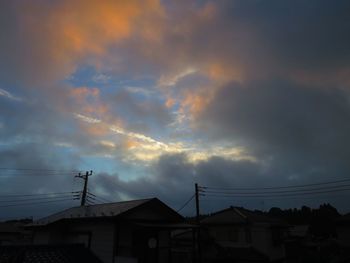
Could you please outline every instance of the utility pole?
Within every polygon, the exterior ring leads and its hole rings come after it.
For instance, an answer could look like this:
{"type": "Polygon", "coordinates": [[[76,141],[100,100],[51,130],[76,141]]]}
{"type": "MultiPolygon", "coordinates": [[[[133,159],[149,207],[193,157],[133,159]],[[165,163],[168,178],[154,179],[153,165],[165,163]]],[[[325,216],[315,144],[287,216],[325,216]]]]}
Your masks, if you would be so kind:
{"type": "Polygon", "coordinates": [[[200,217],[199,202],[199,188],[197,183],[195,183],[195,193],[196,211],[196,219],[197,227],[198,227],[196,232],[197,232],[196,238],[197,242],[197,251],[198,255],[197,262],[201,263],[201,251],[200,228],[200,220],[199,215],[200,217]]]}
{"type": "Polygon", "coordinates": [[[199,221],[199,192],[198,185],[199,184],[195,183],[195,194],[196,210],[196,222],[199,226],[200,219],[199,221]]]}
{"type": "Polygon", "coordinates": [[[85,206],[87,192],[88,178],[88,177],[92,175],[92,171],[88,172],[88,170],[85,175],[81,175],[81,173],[78,173],[80,174],[74,177],[81,178],[84,180],[84,186],[81,199],[81,206],[85,206]]]}

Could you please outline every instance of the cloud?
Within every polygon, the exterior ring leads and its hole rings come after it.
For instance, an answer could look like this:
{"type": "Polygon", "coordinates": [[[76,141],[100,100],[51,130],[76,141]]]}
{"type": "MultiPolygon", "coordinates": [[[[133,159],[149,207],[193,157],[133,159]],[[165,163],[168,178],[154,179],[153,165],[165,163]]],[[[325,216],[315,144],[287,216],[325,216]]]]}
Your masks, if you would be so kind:
{"type": "MultiPolygon", "coordinates": [[[[261,187],[266,187],[306,183],[309,180],[305,178],[288,178],[284,176],[275,176],[273,169],[266,169],[263,163],[255,162],[248,160],[230,160],[219,157],[214,157],[195,163],[189,162],[186,154],[178,154],[164,155],[156,161],[150,166],[146,176],[130,180],[125,180],[118,174],[99,173],[93,178],[91,178],[96,192],[100,195],[113,200],[119,200],[139,198],[147,198],[156,196],[167,203],[175,209],[179,209],[194,193],[194,184],[197,183],[201,186],[232,188],[261,187]]],[[[339,195],[329,194],[314,196],[297,196],[290,198],[252,198],[236,197],[228,198],[205,195],[200,197],[200,210],[204,213],[212,212],[231,205],[242,206],[252,209],[265,209],[274,206],[278,206],[282,207],[308,205],[312,207],[318,207],[321,202],[334,202],[341,211],[347,211],[346,195],[340,193],[339,195]]],[[[194,200],[181,212],[188,216],[194,216],[195,212],[194,200]]]]}
{"type": "Polygon", "coordinates": [[[178,83],[177,82],[185,77],[197,72],[198,71],[194,68],[189,67],[181,72],[173,76],[167,76],[169,77],[163,76],[162,75],[158,82],[158,85],[162,87],[165,86],[165,87],[174,86],[178,83]]]}
{"type": "Polygon", "coordinates": [[[105,84],[109,82],[111,78],[110,76],[103,74],[99,73],[101,74],[97,74],[93,76],[92,80],[97,83],[105,84]]]}
{"type": "MultiPolygon", "coordinates": [[[[69,192],[77,190],[77,185],[73,186],[74,173],[80,161],[80,157],[69,151],[64,151],[63,155],[57,146],[49,143],[44,144],[39,141],[31,141],[30,138],[23,136],[22,140],[17,143],[9,142],[1,145],[0,152],[0,166],[2,170],[0,178],[2,187],[1,195],[6,195],[69,192]],[[32,171],[16,170],[17,169],[35,169],[32,171]],[[8,170],[2,168],[10,168],[15,170],[8,170]],[[53,173],[52,170],[61,171],[53,173]]],[[[33,216],[37,218],[77,204],[75,201],[65,201],[63,202],[49,203],[37,205],[29,205],[2,207],[0,214],[0,220],[4,220],[14,218],[21,218],[33,216]]],[[[18,198],[10,197],[5,198],[3,196],[1,205],[15,204],[18,198]]],[[[28,200],[27,203],[49,201],[55,199],[28,200]]],[[[44,141],[50,141],[49,137],[45,137],[44,141]]],[[[14,127],[5,127],[8,129],[14,127]]],[[[33,196],[34,199],[39,196],[33,196]]]]}
{"type": "Polygon", "coordinates": [[[3,96],[9,99],[17,101],[21,101],[22,99],[22,98],[15,96],[9,92],[5,90],[0,88],[0,96],[3,96]]]}
{"type": "Polygon", "coordinates": [[[278,81],[256,82],[252,81],[243,84],[233,83],[223,88],[216,96],[208,107],[197,120],[197,128],[205,131],[212,140],[230,141],[245,147],[249,154],[264,162],[275,169],[276,176],[281,173],[284,177],[293,176],[318,181],[329,176],[343,178],[349,168],[347,157],[349,153],[348,135],[350,131],[350,127],[347,121],[350,113],[349,95],[348,91],[335,89],[331,87],[325,89],[310,87],[304,87],[292,82],[278,81]]]}
{"type": "Polygon", "coordinates": [[[164,105],[161,101],[160,95],[157,93],[150,97],[140,97],[138,93],[131,92],[127,89],[125,90],[117,91],[114,95],[108,98],[108,102],[113,105],[111,111],[114,115],[118,115],[125,119],[129,119],[129,128],[136,128],[132,125],[138,126],[137,125],[143,126],[143,130],[155,130],[165,126],[172,121],[172,116],[169,111],[164,105]]]}
{"type": "Polygon", "coordinates": [[[84,121],[88,123],[94,124],[102,122],[101,121],[101,120],[89,117],[79,114],[75,113],[74,115],[75,117],[84,121]]]}
{"type": "MultiPolygon", "coordinates": [[[[26,81],[27,84],[38,85],[48,84],[52,81],[66,78],[77,69],[78,64],[90,61],[97,66],[100,59],[107,55],[109,46],[116,44],[132,36],[136,31],[143,32],[145,38],[152,37],[152,20],[162,15],[162,8],[158,1],[151,0],[147,1],[106,1],[102,3],[98,1],[81,1],[37,2],[7,1],[2,3],[1,14],[5,22],[2,26],[1,40],[2,44],[1,53],[5,55],[0,66],[6,70],[1,76],[10,73],[6,78],[14,78],[13,71],[17,72],[18,81],[26,81]],[[17,52],[7,55],[11,48],[17,52]],[[148,30],[143,30],[146,25],[148,30]],[[10,30],[10,34],[6,34],[10,30]]],[[[157,28],[156,24],[153,28],[157,28]]]]}

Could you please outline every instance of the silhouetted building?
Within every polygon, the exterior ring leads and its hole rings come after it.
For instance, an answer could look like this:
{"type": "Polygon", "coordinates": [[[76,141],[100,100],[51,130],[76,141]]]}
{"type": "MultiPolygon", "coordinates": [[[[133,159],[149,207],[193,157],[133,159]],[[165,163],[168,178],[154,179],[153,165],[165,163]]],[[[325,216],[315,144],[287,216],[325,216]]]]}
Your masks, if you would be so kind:
{"type": "Polygon", "coordinates": [[[30,244],[32,241],[32,234],[29,230],[24,228],[25,225],[28,224],[28,220],[26,221],[12,221],[4,222],[0,223],[0,244],[1,246],[8,245],[21,245],[30,244]]]}
{"type": "Polygon", "coordinates": [[[348,214],[347,214],[338,219],[336,223],[336,229],[339,243],[342,246],[350,248],[350,213],[348,214]]]}
{"type": "Polygon", "coordinates": [[[172,252],[170,243],[171,231],[174,229],[192,227],[183,224],[183,217],[162,202],[156,198],[149,199],[76,207],[65,210],[34,222],[32,226],[34,233],[34,244],[84,244],[88,248],[100,259],[105,263],[116,262],[170,262],[172,252]]]}
{"type": "Polygon", "coordinates": [[[221,262],[229,262],[230,260],[234,262],[258,262],[281,261],[285,260],[285,255],[284,238],[286,237],[288,225],[280,220],[272,218],[257,212],[250,211],[244,208],[232,207],[215,213],[201,221],[201,226],[208,231],[209,235],[214,241],[217,248],[215,254],[207,255],[205,250],[202,255],[207,258],[211,257],[213,262],[220,262],[215,260],[222,258],[221,262]]]}

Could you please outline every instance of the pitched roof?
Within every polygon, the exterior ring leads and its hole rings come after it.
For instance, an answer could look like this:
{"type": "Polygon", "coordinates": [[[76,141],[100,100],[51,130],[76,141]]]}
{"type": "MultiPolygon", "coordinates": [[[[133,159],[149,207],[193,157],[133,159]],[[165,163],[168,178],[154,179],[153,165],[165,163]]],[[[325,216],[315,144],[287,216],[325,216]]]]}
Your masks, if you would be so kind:
{"type": "Polygon", "coordinates": [[[217,212],[205,218],[200,222],[203,224],[235,224],[258,223],[280,224],[283,222],[278,219],[272,218],[262,214],[255,212],[239,207],[234,207],[230,206],[232,207],[217,212]]]}
{"type": "Polygon", "coordinates": [[[73,207],[54,214],[40,219],[33,222],[32,226],[41,226],[56,222],[63,219],[91,218],[110,218],[118,216],[153,200],[159,200],[155,198],[149,198],[151,199],[146,199],[127,201],[101,204],[86,206],[73,207]]]}

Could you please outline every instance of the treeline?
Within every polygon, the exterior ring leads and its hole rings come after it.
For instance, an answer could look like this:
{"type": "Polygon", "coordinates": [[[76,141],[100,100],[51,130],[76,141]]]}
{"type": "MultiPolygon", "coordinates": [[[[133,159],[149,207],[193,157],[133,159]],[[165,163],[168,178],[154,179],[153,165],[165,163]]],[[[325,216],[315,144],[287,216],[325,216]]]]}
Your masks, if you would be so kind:
{"type": "MultiPolygon", "coordinates": [[[[315,237],[320,238],[328,238],[336,236],[336,228],[337,220],[341,215],[334,206],[328,203],[320,204],[319,208],[311,208],[307,206],[302,206],[301,208],[283,209],[276,207],[271,208],[268,212],[258,210],[254,210],[254,212],[260,214],[271,217],[279,219],[291,225],[308,225],[310,234],[315,237]]],[[[186,217],[187,223],[196,223],[196,218],[194,217],[186,217]]],[[[212,214],[200,214],[200,220],[206,217],[212,214]]]]}
{"type": "Polygon", "coordinates": [[[327,203],[319,206],[316,210],[306,206],[303,206],[299,209],[296,208],[283,210],[279,208],[275,207],[271,208],[268,212],[264,212],[269,216],[281,219],[286,222],[292,225],[310,225],[309,229],[310,233],[314,236],[327,238],[332,237],[336,235],[336,229],[337,219],[341,216],[335,207],[327,203]]]}

